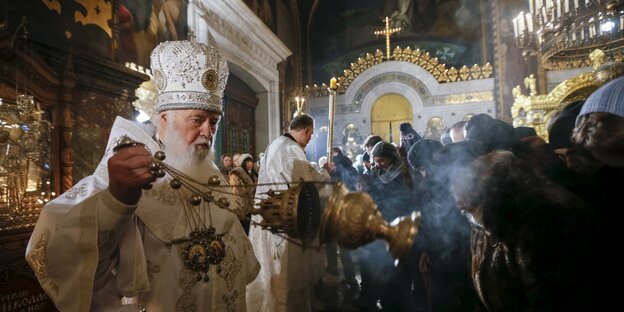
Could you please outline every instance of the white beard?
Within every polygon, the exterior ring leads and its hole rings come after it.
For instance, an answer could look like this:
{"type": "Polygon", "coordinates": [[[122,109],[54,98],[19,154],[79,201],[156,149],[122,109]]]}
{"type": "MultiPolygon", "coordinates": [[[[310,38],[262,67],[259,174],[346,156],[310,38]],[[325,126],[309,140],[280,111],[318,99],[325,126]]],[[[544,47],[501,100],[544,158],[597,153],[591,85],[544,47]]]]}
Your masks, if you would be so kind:
{"type": "Polygon", "coordinates": [[[194,179],[205,184],[210,176],[222,176],[214,161],[214,149],[211,143],[204,137],[198,137],[196,141],[189,145],[185,141],[183,137],[179,131],[173,127],[167,127],[161,140],[164,146],[164,150],[166,157],[164,162],[194,179]],[[199,144],[208,144],[209,149],[200,149],[196,147],[199,144]]]}

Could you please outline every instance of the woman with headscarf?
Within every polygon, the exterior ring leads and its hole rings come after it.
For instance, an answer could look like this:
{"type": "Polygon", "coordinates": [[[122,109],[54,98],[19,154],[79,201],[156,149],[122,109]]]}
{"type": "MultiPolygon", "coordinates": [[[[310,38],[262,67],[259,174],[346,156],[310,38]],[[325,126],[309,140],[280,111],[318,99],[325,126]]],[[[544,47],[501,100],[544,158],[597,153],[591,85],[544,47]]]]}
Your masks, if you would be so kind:
{"type": "MultiPolygon", "coordinates": [[[[369,308],[379,299],[384,310],[395,311],[409,311],[415,304],[411,291],[411,275],[406,272],[404,267],[396,267],[392,258],[387,253],[385,244],[380,241],[376,241],[365,246],[362,250],[361,264],[362,286],[360,303],[362,308],[369,308]]],[[[376,144],[371,151],[372,157],[375,164],[374,173],[370,179],[370,195],[374,200],[385,220],[389,222],[398,217],[408,215],[414,211],[412,192],[412,181],[408,167],[400,156],[397,148],[390,143],[381,141],[376,144]]]]}
{"type": "Polygon", "coordinates": [[[229,174],[232,169],[233,161],[232,163],[232,158],[231,154],[225,153],[221,155],[221,159],[219,165],[219,169],[222,174],[227,178],[229,177],[229,174]]]}
{"type": "Polygon", "coordinates": [[[241,161],[240,166],[233,169],[232,170],[229,175],[229,181],[232,188],[233,192],[244,204],[239,207],[245,207],[238,210],[236,212],[246,233],[248,234],[250,225],[251,211],[253,208],[256,185],[258,181],[258,175],[254,168],[254,164],[253,157],[249,154],[242,154],[240,157],[241,161]]]}

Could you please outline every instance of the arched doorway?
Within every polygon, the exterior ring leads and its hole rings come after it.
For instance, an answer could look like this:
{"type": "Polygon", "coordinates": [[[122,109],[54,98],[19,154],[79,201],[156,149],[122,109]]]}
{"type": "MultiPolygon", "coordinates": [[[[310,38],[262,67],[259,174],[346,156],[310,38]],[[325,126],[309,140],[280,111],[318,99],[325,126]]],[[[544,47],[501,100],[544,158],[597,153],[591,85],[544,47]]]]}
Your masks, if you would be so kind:
{"type": "Polygon", "coordinates": [[[388,93],[375,100],[371,109],[371,129],[372,133],[380,136],[387,142],[400,142],[400,134],[399,127],[401,123],[408,122],[413,125],[413,115],[412,108],[409,101],[402,95],[394,93],[388,93]]]}

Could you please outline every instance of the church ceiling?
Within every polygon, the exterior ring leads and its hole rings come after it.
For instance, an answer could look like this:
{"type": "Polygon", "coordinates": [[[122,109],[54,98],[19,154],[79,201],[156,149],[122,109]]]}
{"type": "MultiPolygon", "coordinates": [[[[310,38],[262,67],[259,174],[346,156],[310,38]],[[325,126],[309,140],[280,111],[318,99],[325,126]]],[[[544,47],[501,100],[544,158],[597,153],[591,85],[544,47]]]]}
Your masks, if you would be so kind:
{"type": "Polygon", "coordinates": [[[418,48],[429,53],[448,66],[460,67],[464,65],[481,64],[489,60],[482,60],[481,24],[480,3],[484,0],[318,0],[313,4],[308,25],[309,39],[309,56],[313,82],[325,82],[332,76],[338,75],[360,56],[368,52],[372,53],[377,49],[385,50],[385,38],[376,36],[372,33],[383,28],[382,19],[386,16],[391,18],[391,27],[402,27],[401,32],[392,36],[392,48],[396,46],[418,48]]]}

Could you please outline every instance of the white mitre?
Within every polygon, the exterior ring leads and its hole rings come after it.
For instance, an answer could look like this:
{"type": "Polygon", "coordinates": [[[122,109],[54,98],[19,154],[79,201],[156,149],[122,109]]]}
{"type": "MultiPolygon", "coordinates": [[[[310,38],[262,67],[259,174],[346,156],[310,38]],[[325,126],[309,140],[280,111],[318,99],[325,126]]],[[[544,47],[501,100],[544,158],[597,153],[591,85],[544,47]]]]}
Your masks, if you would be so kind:
{"type": "Polygon", "coordinates": [[[210,111],[223,115],[221,101],[228,77],[229,71],[226,59],[222,57],[216,47],[198,42],[186,41],[169,41],[159,44],[153,51],[151,55],[151,68],[158,93],[158,99],[157,112],[180,109],[197,109],[210,111]]]}

